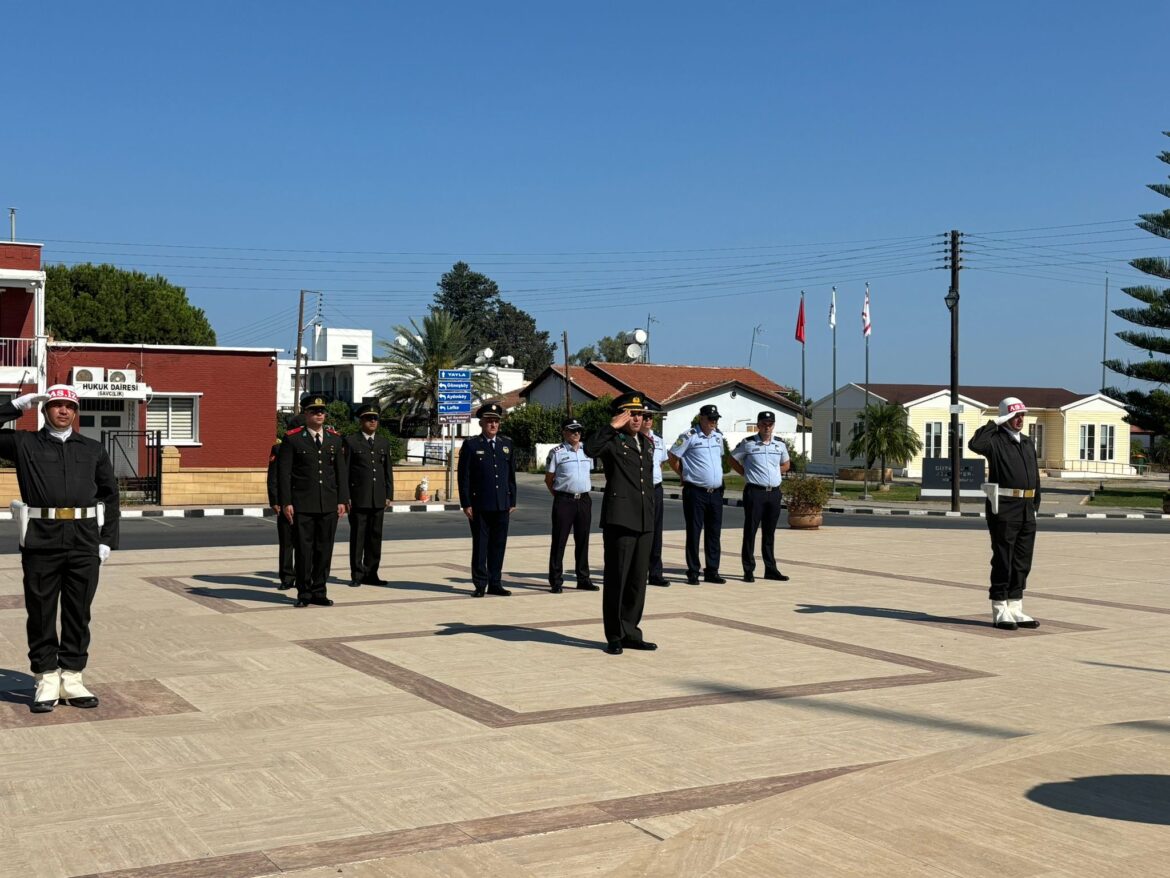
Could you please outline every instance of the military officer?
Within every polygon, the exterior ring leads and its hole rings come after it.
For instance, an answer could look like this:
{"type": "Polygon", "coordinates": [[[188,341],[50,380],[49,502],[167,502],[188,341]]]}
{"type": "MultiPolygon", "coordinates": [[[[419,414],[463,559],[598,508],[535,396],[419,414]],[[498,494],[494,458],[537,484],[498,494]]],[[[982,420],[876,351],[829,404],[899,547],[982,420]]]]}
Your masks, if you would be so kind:
{"type": "Polygon", "coordinates": [[[584,445],[586,454],[603,464],[606,479],[601,515],[604,551],[603,621],[608,654],[621,655],[624,649],[655,650],[657,645],[644,639],[639,626],[643,611],[650,553],[655,521],[655,498],[652,479],[654,446],[641,435],[641,426],[646,413],[643,393],[629,392],[616,398],[610,407],[613,414],[610,424],[589,436],[584,445]]]}
{"type": "Polygon", "coordinates": [[[502,587],[502,567],[506,548],[510,514],[516,507],[516,477],[513,442],[507,437],[498,434],[504,409],[496,402],[487,402],[476,411],[482,434],[466,439],[462,444],[458,464],[458,488],[460,505],[469,522],[472,535],[472,572],[475,598],[487,594],[507,596],[512,592],[502,587]]]}
{"type": "Polygon", "coordinates": [[[1008,397],[999,402],[999,415],[977,430],[967,445],[970,450],[988,459],[988,483],[995,485],[996,500],[989,497],[986,506],[986,516],[992,547],[989,597],[992,603],[992,620],[995,627],[1008,630],[1039,627],[1039,623],[1023,611],[1022,600],[1031,566],[1037,526],[1036,515],[1041,499],[1038,463],[1033,441],[1023,430],[1027,406],[1018,398],[1008,397]]]}
{"type": "Polygon", "coordinates": [[[648,441],[653,443],[654,450],[653,473],[653,481],[655,496],[655,525],[649,564],[648,584],[663,587],[669,587],[669,582],[664,576],[662,557],[664,510],[664,498],[662,464],[668,461],[668,450],[662,437],[654,433],[653,428],[654,415],[661,410],[652,401],[646,401],[647,413],[642,422],[641,435],[648,441]]]}
{"type": "Polygon", "coordinates": [[[381,557],[384,516],[393,496],[392,462],[389,439],[378,433],[380,410],[376,404],[364,404],[356,411],[361,430],[345,437],[343,443],[349,485],[350,565],[350,587],[357,587],[362,584],[385,585],[386,581],[379,578],[378,569],[381,557]]]}
{"type": "Polygon", "coordinates": [[[757,433],[742,440],[731,453],[731,467],[745,479],[743,495],[744,525],[741,555],[745,582],[754,582],[755,561],[754,556],[756,532],[762,526],[762,551],[765,579],[786,581],[790,578],[779,571],[774,554],[774,539],[781,508],[781,483],[783,474],[790,469],[791,463],[786,444],[774,438],[775,414],[771,411],[761,411],[757,418],[757,433]]]}
{"type": "MultiPolygon", "coordinates": [[[[269,504],[275,513],[279,548],[278,555],[278,566],[279,590],[291,589],[295,583],[295,565],[294,558],[295,536],[292,524],[284,517],[279,501],[278,459],[281,440],[277,440],[272,446],[267,471],[267,491],[269,504]]],[[[304,424],[303,418],[299,414],[290,419],[287,426],[290,430],[304,424]]]]}
{"type": "Polygon", "coordinates": [[[349,494],[341,438],[332,428],[325,425],[327,400],[322,396],[310,393],[302,397],[301,406],[306,425],[287,431],[278,456],[279,502],[286,520],[293,526],[296,535],[295,564],[297,594],[296,607],[332,606],[333,602],[326,594],[338,518],[345,512],[349,494]]]}
{"type": "Polygon", "coordinates": [[[669,451],[668,464],[682,479],[683,509],[687,528],[686,543],[687,583],[699,583],[699,543],[702,536],[705,551],[704,582],[724,584],[727,580],[719,575],[721,548],[720,544],[724,494],[722,460],[725,439],[718,429],[719,413],[715,405],[707,404],[700,408],[698,426],[679,436],[669,451]]]}
{"type": "Polygon", "coordinates": [[[582,426],[575,418],[567,418],[562,423],[563,443],[550,451],[546,461],[545,483],[553,498],[551,514],[552,536],[549,559],[549,581],[552,593],[561,593],[563,588],[563,558],[570,531],[574,536],[576,589],[595,591],[599,589],[591,580],[589,560],[589,543],[591,523],[591,473],[594,462],[585,453],[581,445],[582,426]]]}
{"type": "Polygon", "coordinates": [[[0,455],[14,462],[22,502],[12,504],[19,526],[29,660],[37,684],[30,707],[33,713],[50,713],[59,701],[78,708],[97,708],[100,699],[85,687],[82,676],[88,660],[91,608],[98,584],[100,566],[118,545],[119,515],[119,490],[111,463],[101,444],[73,430],[79,407],[78,394],[71,385],[51,385],[45,394],[26,394],[0,406],[0,424],[10,421],[43,402],[44,427],[37,431],[0,430],[0,455]],[[57,628],[58,604],[60,608],[60,637],[57,628]]]}

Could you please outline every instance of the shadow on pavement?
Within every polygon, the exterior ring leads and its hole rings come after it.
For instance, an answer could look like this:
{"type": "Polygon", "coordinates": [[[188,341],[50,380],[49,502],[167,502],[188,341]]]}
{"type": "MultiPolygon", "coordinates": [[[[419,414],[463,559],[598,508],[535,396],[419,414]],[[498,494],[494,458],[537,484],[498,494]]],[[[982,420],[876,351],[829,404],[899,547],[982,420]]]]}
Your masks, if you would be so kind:
{"type": "Polygon", "coordinates": [[[490,637],[509,642],[532,642],[596,650],[605,646],[604,641],[594,641],[563,634],[554,630],[505,625],[470,625],[460,622],[439,623],[444,630],[436,632],[437,636],[460,634],[476,634],[490,637]]]}
{"type": "Polygon", "coordinates": [[[962,625],[980,627],[986,627],[987,623],[981,619],[975,619],[952,617],[941,617],[916,611],[903,610],[892,608],[840,605],[799,604],[796,613],[837,613],[869,617],[888,618],[916,622],[943,623],[950,625],[962,625]]]}
{"type": "Polygon", "coordinates": [[[1132,775],[1109,775],[1075,778],[1069,781],[1040,784],[1028,791],[1025,797],[1029,800],[1053,809],[1101,818],[1170,826],[1170,776],[1164,775],[1136,774],[1132,775]]]}
{"type": "Polygon", "coordinates": [[[1170,670],[1164,669],[1110,663],[1086,660],[1081,660],[1081,663],[1094,666],[1141,671],[1165,674],[1170,674],[1170,670]]]}
{"type": "Polygon", "coordinates": [[[35,687],[35,680],[32,675],[11,669],[0,667],[0,701],[9,701],[23,704],[28,702],[35,687]],[[20,690],[18,695],[16,690],[20,690]]]}

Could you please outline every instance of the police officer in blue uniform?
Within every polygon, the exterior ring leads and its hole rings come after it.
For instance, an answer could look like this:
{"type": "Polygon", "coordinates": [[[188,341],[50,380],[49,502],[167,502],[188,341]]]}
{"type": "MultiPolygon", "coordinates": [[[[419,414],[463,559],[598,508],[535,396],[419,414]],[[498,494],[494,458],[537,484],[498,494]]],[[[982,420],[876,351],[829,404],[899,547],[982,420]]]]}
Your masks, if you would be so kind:
{"type": "Polygon", "coordinates": [[[724,584],[727,580],[719,575],[721,549],[720,540],[724,494],[722,460],[725,439],[718,429],[719,413],[715,404],[700,407],[698,426],[679,436],[669,451],[669,465],[682,479],[683,507],[687,530],[686,541],[687,583],[699,583],[699,542],[702,535],[705,553],[704,582],[724,584]]]}
{"type": "Polygon", "coordinates": [[[347,436],[342,440],[349,486],[350,564],[350,587],[358,587],[362,584],[381,585],[388,584],[377,575],[382,553],[384,515],[393,494],[393,478],[390,443],[386,436],[378,434],[380,412],[377,404],[364,404],[355,412],[362,429],[347,436]]]}
{"type": "Polygon", "coordinates": [[[742,440],[731,453],[731,467],[745,479],[743,497],[744,525],[741,555],[745,582],[754,582],[755,561],[754,556],[756,532],[762,527],[762,553],[764,564],[764,579],[788,581],[789,577],[779,572],[774,553],[774,536],[781,509],[781,483],[783,474],[792,466],[786,445],[773,437],[775,414],[771,411],[760,411],[757,420],[757,433],[742,440]]]}
{"type": "Polygon", "coordinates": [[[295,561],[297,596],[296,607],[333,606],[333,601],[327,597],[327,585],[332,559],[336,529],[340,515],[345,513],[349,494],[340,436],[330,427],[325,427],[326,401],[321,395],[309,393],[302,397],[301,406],[306,425],[287,431],[278,455],[279,501],[286,519],[293,525],[296,535],[295,561]]]}
{"type": "Polygon", "coordinates": [[[510,514],[516,507],[516,481],[514,445],[507,436],[498,435],[503,409],[496,401],[481,405],[476,414],[481,428],[481,435],[469,438],[462,443],[458,464],[458,488],[460,505],[469,522],[472,535],[472,572],[475,598],[487,594],[507,596],[512,593],[502,587],[502,567],[506,548],[510,514]]]}
{"type": "Polygon", "coordinates": [[[647,400],[647,413],[642,422],[641,436],[653,444],[654,453],[653,466],[653,481],[655,497],[655,524],[649,563],[648,584],[663,587],[669,587],[670,583],[664,576],[662,557],[664,513],[664,497],[662,464],[668,461],[668,450],[664,439],[653,431],[654,416],[662,410],[656,404],[647,400]]]}
{"type": "Polygon", "coordinates": [[[552,536],[549,559],[549,581],[552,593],[561,593],[563,589],[563,558],[570,531],[574,539],[576,582],[577,589],[595,591],[599,589],[591,580],[589,560],[589,542],[591,523],[591,476],[593,461],[585,453],[581,445],[582,426],[575,418],[567,418],[562,423],[563,443],[550,451],[546,463],[545,483],[553,498],[551,514],[552,536]]]}

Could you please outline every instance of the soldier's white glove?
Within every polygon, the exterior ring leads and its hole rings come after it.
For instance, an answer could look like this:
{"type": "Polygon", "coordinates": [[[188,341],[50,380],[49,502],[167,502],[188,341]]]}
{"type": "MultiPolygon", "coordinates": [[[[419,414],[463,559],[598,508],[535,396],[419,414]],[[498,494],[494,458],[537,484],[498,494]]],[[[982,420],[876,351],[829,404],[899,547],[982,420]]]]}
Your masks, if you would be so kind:
{"type": "Polygon", "coordinates": [[[100,563],[104,563],[110,557],[111,551],[110,546],[101,543],[98,548],[98,554],[100,563]]]}
{"type": "Polygon", "coordinates": [[[22,411],[26,411],[49,400],[49,396],[45,394],[34,393],[30,393],[17,397],[12,400],[12,405],[22,411]]]}

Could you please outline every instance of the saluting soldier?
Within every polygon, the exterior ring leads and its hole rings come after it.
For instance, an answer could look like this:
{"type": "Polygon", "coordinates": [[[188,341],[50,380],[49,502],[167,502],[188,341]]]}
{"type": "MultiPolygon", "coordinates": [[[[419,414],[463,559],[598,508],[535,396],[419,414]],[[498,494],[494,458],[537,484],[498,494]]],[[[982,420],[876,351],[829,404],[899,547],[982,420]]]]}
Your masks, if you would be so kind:
{"type": "Polygon", "coordinates": [[[378,571],[381,557],[384,515],[393,495],[393,480],[390,441],[378,432],[380,413],[377,404],[363,404],[357,411],[361,431],[344,437],[344,450],[348,474],[349,496],[350,554],[351,588],[362,584],[385,585],[386,581],[379,578],[378,571]]]}
{"type": "MultiPolygon", "coordinates": [[[[279,548],[278,555],[278,566],[279,590],[286,590],[294,587],[296,579],[294,555],[295,534],[291,524],[282,513],[282,508],[279,501],[279,483],[278,462],[281,440],[277,439],[272,446],[267,471],[267,491],[269,504],[275,513],[279,548]]],[[[293,415],[288,424],[289,429],[304,425],[302,415],[293,415]]]]}
{"type": "Polygon", "coordinates": [[[333,601],[327,597],[327,583],[331,565],[336,529],[340,515],[344,513],[349,496],[340,436],[330,427],[325,427],[326,401],[324,397],[310,393],[302,396],[301,405],[306,425],[287,431],[278,456],[279,499],[283,514],[294,529],[296,537],[295,564],[298,608],[312,605],[333,606],[333,601]]]}
{"type": "Polygon", "coordinates": [[[653,479],[655,498],[655,524],[650,556],[648,584],[656,586],[669,587],[669,581],[665,578],[662,557],[664,514],[664,497],[662,464],[668,461],[668,451],[664,439],[653,432],[653,416],[661,410],[655,403],[647,401],[647,413],[643,420],[641,435],[654,444],[653,479]]]}
{"type": "Polygon", "coordinates": [[[552,536],[549,559],[549,580],[552,593],[561,593],[563,589],[563,558],[570,531],[574,537],[576,589],[595,591],[599,589],[591,580],[589,560],[589,543],[591,523],[591,473],[594,462],[585,453],[581,445],[582,426],[575,418],[567,418],[562,423],[563,443],[550,451],[546,461],[545,483],[553,498],[551,514],[552,536]]]}
{"type": "Polygon", "coordinates": [[[743,539],[741,553],[745,582],[754,582],[755,559],[754,554],[756,532],[762,527],[762,555],[764,563],[764,579],[788,581],[789,577],[780,572],[774,554],[774,537],[781,510],[781,486],[783,474],[790,469],[791,463],[786,444],[774,438],[775,414],[771,411],[761,411],[757,418],[757,433],[742,440],[731,453],[731,467],[745,479],[743,495],[744,520],[743,539]]]}
{"type": "Polygon", "coordinates": [[[100,699],[84,686],[82,671],[87,667],[92,603],[96,594],[100,567],[118,545],[119,507],[118,484],[109,458],[102,445],[72,429],[80,406],[74,387],[60,384],[49,387],[46,394],[26,394],[0,406],[0,423],[10,422],[38,403],[43,403],[44,427],[37,431],[0,430],[0,455],[14,462],[22,501],[12,505],[19,527],[29,661],[37,684],[30,708],[35,713],[51,712],[59,700],[78,708],[97,708],[100,699]],[[61,623],[58,638],[57,623],[59,603],[61,623]]]}
{"type": "Polygon", "coordinates": [[[643,611],[650,553],[655,522],[655,497],[652,480],[654,455],[653,444],[641,436],[642,421],[646,413],[643,394],[631,391],[616,398],[610,407],[613,414],[610,424],[587,438],[584,452],[603,465],[606,481],[601,512],[604,552],[603,621],[608,654],[621,655],[624,648],[655,651],[657,644],[644,640],[639,626],[643,611]]]}
{"type": "Polygon", "coordinates": [[[724,489],[722,463],[724,436],[718,429],[719,413],[715,405],[707,404],[700,408],[698,426],[679,436],[669,451],[669,465],[682,479],[683,510],[686,523],[686,545],[687,583],[699,584],[699,543],[702,536],[705,556],[704,582],[724,584],[727,580],[719,575],[724,489]]]}
{"type": "Polygon", "coordinates": [[[475,598],[487,594],[507,596],[512,592],[502,587],[502,567],[506,548],[510,514],[516,507],[516,481],[513,441],[498,433],[504,409],[496,401],[481,405],[476,413],[482,434],[466,439],[462,444],[458,464],[458,488],[460,505],[469,522],[472,535],[472,573],[475,598]]]}

